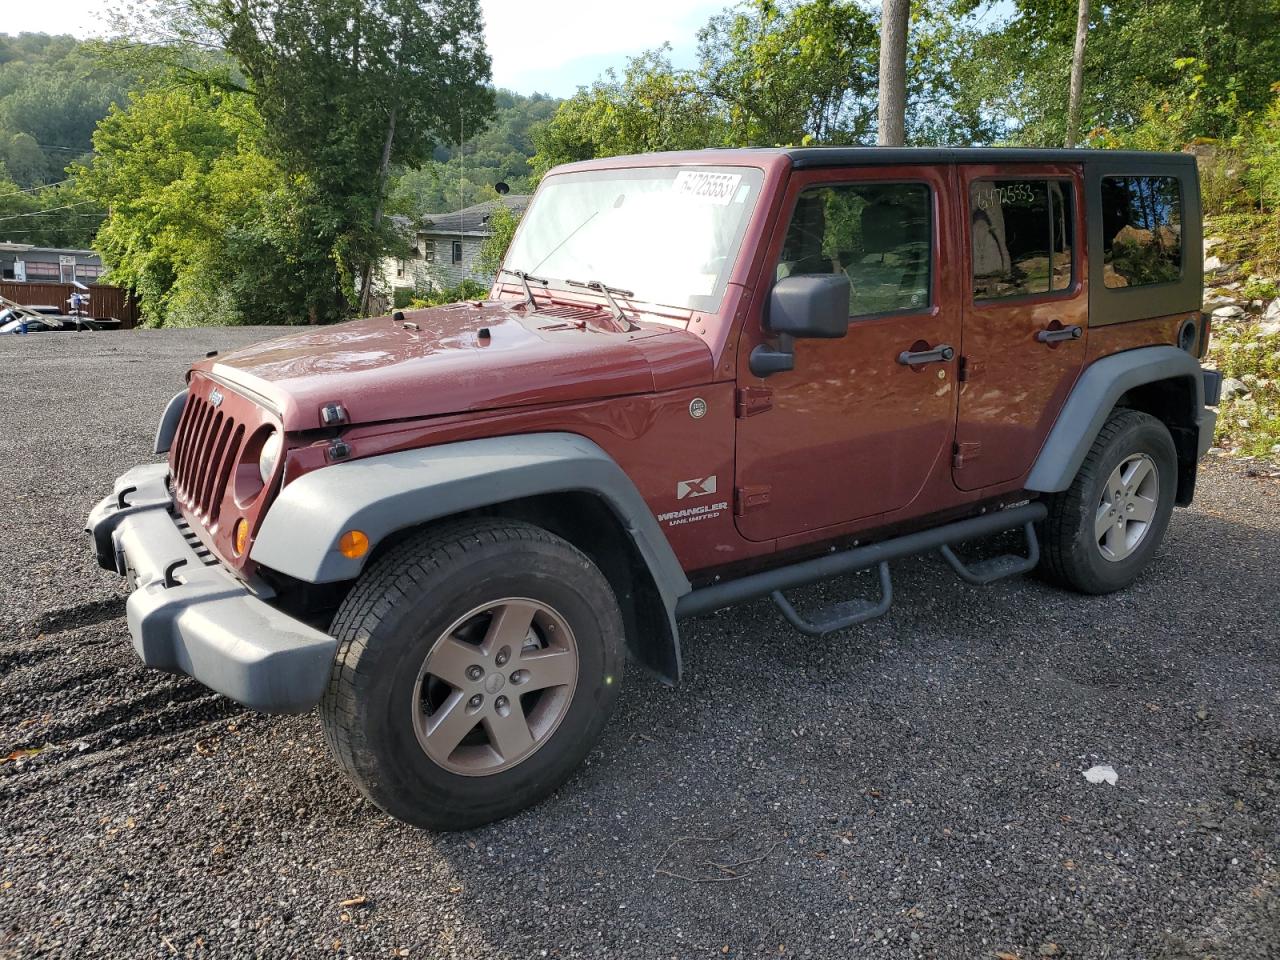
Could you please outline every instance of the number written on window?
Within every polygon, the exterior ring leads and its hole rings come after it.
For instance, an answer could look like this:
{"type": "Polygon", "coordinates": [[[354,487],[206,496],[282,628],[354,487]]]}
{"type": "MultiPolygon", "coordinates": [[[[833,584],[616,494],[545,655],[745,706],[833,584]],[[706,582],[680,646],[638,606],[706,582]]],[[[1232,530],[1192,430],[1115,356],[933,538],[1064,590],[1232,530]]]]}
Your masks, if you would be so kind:
{"type": "Polygon", "coordinates": [[[1071,285],[1073,273],[1073,203],[1070,183],[1051,180],[1017,180],[1013,181],[976,181],[971,185],[970,200],[973,270],[973,295],[975,300],[988,300],[1050,293],[1065,290],[1071,285]]]}

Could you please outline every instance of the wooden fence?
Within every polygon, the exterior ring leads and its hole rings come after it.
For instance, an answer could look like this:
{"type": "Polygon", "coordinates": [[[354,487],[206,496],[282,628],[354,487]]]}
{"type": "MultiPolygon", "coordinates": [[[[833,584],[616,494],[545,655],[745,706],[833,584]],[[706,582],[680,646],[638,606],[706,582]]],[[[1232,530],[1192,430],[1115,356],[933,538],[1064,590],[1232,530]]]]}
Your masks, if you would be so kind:
{"type": "MultiPolygon", "coordinates": [[[[91,316],[120,319],[122,328],[132,328],[137,324],[140,314],[136,300],[130,298],[127,290],[112,286],[88,284],[90,299],[88,311],[91,316]]],[[[75,289],[71,284],[43,282],[0,281],[0,295],[23,305],[53,305],[68,309],[68,301],[75,289]]]]}

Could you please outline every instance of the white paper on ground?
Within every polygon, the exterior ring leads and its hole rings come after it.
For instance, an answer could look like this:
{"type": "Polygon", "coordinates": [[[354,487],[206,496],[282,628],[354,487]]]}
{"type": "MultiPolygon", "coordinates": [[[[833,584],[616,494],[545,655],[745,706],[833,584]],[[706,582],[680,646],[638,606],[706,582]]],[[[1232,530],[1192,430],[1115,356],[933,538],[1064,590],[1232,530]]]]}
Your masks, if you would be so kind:
{"type": "Polygon", "coordinates": [[[1083,772],[1083,775],[1088,782],[1092,784],[1099,784],[1105,782],[1113,786],[1117,784],[1118,778],[1118,774],[1111,765],[1096,765],[1083,772]]]}

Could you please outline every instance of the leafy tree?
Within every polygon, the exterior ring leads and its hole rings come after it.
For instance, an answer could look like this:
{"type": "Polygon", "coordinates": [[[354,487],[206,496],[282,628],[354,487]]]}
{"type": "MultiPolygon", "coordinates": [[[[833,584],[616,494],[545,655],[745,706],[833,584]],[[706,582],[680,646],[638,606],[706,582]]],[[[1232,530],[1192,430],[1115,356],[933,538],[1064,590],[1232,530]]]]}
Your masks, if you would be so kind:
{"type": "Polygon", "coordinates": [[[427,215],[461,208],[492,198],[494,184],[505,181],[516,194],[531,192],[534,185],[528,160],[535,152],[531,128],[553,116],[561,101],[541,94],[527,96],[499,89],[495,92],[496,114],[490,123],[481,125],[481,118],[467,117],[465,121],[465,141],[460,145],[438,145],[431,160],[419,167],[403,167],[395,172],[388,202],[388,211],[406,215],[416,221],[427,215]]]}
{"type": "Polygon", "coordinates": [[[492,109],[492,92],[486,85],[490,61],[484,47],[478,0],[160,0],[151,21],[153,32],[174,35],[185,45],[213,45],[230,53],[243,71],[262,121],[261,150],[302,186],[295,198],[309,207],[301,217],[332,256],[337,280],[310,291],[307,312],[321,320],[337,318],[356,305],[358,287],[369,293],[371,269],[397,243],[383,216],[392,165],[416,166],[429,158],[436,143],[450,138],[460,116],[485,117],[492,109]]]}
{"type": "MultiPolygon", "coordinates": [[[[262,124],[248,95],[185,86],[133,95],[126,109],[113,107],[94,135],[95,157],[78,171],[77,191],[110,207],[112,214],[98,233],[96,247],[111,266],[109,280],[138,292],[144,316],[149,325],[297,321],[307,316],[295,291],[271,282],[272,266],[289,259],[292,277],[327,269],[322,252],[273,247],[273,232],[295,184],[257,148],[262,124]],[[272,292],[273,308],[258,314],[264,303],[245,303],[241,295],[247,286],[272,292]]],[[[301,230],[276,232],[303,238],[301,230]]]]}
{"type": "Polygon", "coordinates": [[[503,204],[496,204],[487,222],[491,232],[482,244],[476,260],[475,268],[478,272],[486,274],[496,274],[503,262],[508,248],[513,238],[520,219],[512,210],[503,204]]]}
{"type": "Polygon", "coordinates": [[[689,149],[730,144],[728,120],[694,73],[675,70],[671,64],[669,44],[629,59],[621,78],[611,69],[604,77],[561,104],[553,118],[532,134],[537,153],[531,162],[538,177],[557,164],[598,157],[653,151],[689,149]]]}
{"type": "MultiPolygon", "coordinates": [[[[1179,105],[1187,109],[1186,131],[1192,136],[1227,140],[1268,104],[1270,86],[1280,78],[1280,0],[1116,0],[1090,8],[1089,57],[1083,68],[1082,129],[1128,130],[1141,123],[1145,107],[1194,93],[1194,98],[1179,105]]],[[[963,95],[967,109],[984,111],[1000,119],[998,137],[1020,143],[1045,145],[1063,143],[1068,125],[1069,98],[1063,96],[1076,34],[1076,11],[1071,4],[1046,0],[1013,0],[1014,16],[996,21],[994,27],[971,26],[972,73],[963,95]]],[[[949,11],[955,16],[978,15],[971,23],[988,20],[1005,5],[995,0],[955,0],[949,11]]]]}
{"type": "Polygon", "coordinates": [[[699,33],[700,85],[729,116],[731,142],[747,145],[853,142],[863,140],[874,126],[877,36],[875,22],[862,6],[850,0],[809,0],[805,2],[751,1],[713,17],[699,33]]]}

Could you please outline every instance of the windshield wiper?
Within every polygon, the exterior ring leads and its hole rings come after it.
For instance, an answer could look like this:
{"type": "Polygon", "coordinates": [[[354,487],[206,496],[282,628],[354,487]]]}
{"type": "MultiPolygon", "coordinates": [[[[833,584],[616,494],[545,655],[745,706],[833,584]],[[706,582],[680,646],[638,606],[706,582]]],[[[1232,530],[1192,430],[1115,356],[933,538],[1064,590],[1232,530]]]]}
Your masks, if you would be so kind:
{"type": "Polygon", "coordinates": [[[500,273],[516,277],[521,280],[525,296],[525,302],[530,309],[536,309],[537,305],[534,299],[530,285],[530,281],[542,284],[544,288],[548,285],[549,281],[544,278],[533,275],[526,271],[501,268],[500,273]]]}
{"type": "Polygon", "coordinates": [[[570,286],[586,289],[601,293],[605,296],[611,307],[613,317],[620,331],[625,332],[632,330],[634,326],[625,315],[614,295],[631,299],[635,296],[632,291],[608,286],[596,280],[582,281],[566,279],[565,283],[570,286]]]}

